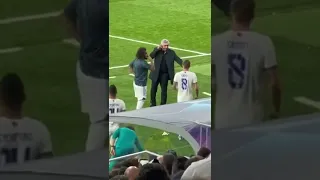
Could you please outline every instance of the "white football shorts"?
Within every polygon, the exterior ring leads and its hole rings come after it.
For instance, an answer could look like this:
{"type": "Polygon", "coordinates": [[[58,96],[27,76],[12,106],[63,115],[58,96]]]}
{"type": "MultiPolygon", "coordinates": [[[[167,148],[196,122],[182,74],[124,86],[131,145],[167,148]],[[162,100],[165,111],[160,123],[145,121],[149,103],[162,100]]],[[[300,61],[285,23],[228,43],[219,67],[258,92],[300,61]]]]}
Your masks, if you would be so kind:
{"type": "Polygon", "coordinates": [[[95,123],[95,121],[99,121],[104,119],[108,113],[109,112],[108,105],[108,99],[109,95],[108,91],[109,89],[108,84],[108,80],[104,79],[100,79],[92,77],[86,75],[81,71],[79,61],[77,64],[77,68],[76,72],[78,87],[80,93],[81,109],[83,113],[87,113],[90,117],[90,119],[91,123],[95,123]]]}
{"type": "Polygon", "coordinates": [[[142,98],[146,99],[147,97],[147,86],[139,86],[134,83],[136,82],[133,82],[133,84],[135,96],[137,99],[144,99],[142,98]]]}

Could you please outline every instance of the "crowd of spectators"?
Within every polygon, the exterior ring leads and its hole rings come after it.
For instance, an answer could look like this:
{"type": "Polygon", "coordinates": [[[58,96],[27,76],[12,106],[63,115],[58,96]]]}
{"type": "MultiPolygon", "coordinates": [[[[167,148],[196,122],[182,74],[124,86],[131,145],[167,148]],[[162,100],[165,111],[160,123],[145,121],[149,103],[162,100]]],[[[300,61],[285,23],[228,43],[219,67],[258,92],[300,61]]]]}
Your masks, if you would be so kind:
{"type": "Polygon", "coordinates": [[[109,179],[112,180],[211,180],[211,151],[207,148],[203,147],[198,150],[197,155],[189,157],[182,156],[178,156],[176,152],[172,150],[169,151],[163,155],[158,157],[143,165],[140,162],[137,157],[126,159],[117,163],[109,174],[109,179]]]}

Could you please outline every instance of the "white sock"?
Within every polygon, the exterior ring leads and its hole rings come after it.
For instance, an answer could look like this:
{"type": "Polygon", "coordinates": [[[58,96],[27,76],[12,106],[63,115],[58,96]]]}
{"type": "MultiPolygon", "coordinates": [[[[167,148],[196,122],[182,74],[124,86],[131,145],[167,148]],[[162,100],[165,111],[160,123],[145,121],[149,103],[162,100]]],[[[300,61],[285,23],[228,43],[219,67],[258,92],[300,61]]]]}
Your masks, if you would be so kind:
{"type": "Polygon", "coordinates": [[[105,144],[108,137],[108,127],[107,122],[102,122],[98,123],[91,123],[89,129],[88,135],[86,143],[86,151],[98,150],[103,149],[105,144]]]}
{"type": "Polygon", "coordinates": [[[144,107],[143,106],[145,101],[143,98],[142,100],[138,100],[137,103],[136,109],[140,109],[144,107]]]}

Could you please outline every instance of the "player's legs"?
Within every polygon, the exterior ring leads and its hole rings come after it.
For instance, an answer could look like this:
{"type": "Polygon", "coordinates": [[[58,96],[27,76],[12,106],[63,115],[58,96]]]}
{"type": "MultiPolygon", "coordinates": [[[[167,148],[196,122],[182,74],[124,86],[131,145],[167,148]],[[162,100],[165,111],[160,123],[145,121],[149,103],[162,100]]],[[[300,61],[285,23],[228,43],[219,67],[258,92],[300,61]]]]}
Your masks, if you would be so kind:
{"type": "Polygon", "coordinates": [[[152,81],[150,95],[150,99],[151,97],[150,102],[150,106],[156,106],[156,97],[158,86],[160,82],[159,79],[156,81],[152,81]]]}
{"type": "Polygon", "coordinates": [[[141,86],[135,85],[135,92],[137,100],[137,104],[136,109],[141,109],[143,106],[146,99],[146,93],[147,87],[145,86],[141,86]]]}
{"type": "Polygon", "coordinates": [[[77,76],[79,89],[80,93],[82,112],[87,113],[89,117],[91,124],[89,128],[89,131],[86,148],[87,151],[96,149],[100,149],[102,143],[102,149],[108,134],[108,124],[105,122],[101,123],[103,122],[107,116],[108,112],[108,80],[104,79],[99,79],[88,76],[82,73],[80,69],[78,63],[77,72],[77,76]]]}
{"type": "Polygon", "coordinates": [[[169,78],[169,74],[165,73],[166,74],[161,74],[160,77],[161,94],[161,105],[163,105],[167,103],[167,90],[169,78]]]}
{"type": "Polygon", "coordinates": [[[108,136],[108,122],[106,121],[99,121],[101,122],[92,123],[90,124],[89,129],[88,135],[86,143],[86,151],[90,151],[99,149],[103,149],[107,140],[108,136]]]}

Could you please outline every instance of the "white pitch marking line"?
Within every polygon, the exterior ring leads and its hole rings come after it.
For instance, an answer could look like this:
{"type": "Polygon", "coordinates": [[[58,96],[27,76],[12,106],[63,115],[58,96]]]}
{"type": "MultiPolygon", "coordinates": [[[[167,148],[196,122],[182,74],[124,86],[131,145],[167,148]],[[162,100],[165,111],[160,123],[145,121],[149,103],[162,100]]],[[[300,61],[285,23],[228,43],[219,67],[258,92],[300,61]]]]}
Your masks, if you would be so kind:
{"type": "Polygon", "coordinates": [[[134,77],[134,74],[129,74],[129,75],[134,77]]]}
{"type": "Polygon", "coordinates": [[[109,77],[109,79],[113,79],[117,77],[116,76],[113,76],[109,77]]]}
{"type": "Polygon", "coordinates": [[[206,92],[202,92],[202,94],[206,95],[211,97],[211,94],[206,92]]]}
{"type": "Polygon", "coordinates": [[[49,18],[56,17],[62,14],[63,11],[54,11],[56,12],[51,12],[42,14],[30,15],[17,17],[1,19],[0,21],[0,25],[11,24],[11,23],[27,21],[32,20],[44,19],[49,18]]]}
{"type": "MultiPolygon", "coordinates": [[[[63,12],[61,9],[60,11],[50,12],[49,13],[30,15],[17,17],[2,19],[1,18],[0,23],[1,25],[14,23],[17,22],[21,22],[25,21],[43,19],[50,18],[60,16],[63,12]]],[[[145,44],[157,46],[158,44],[148,42],[144,41],[141,41],[129,38],[118,36],[113,35],[109,35],[109,37],[119,39],[135,42],[143,44],[145,44]]],[[[171,47],[173,49],[182,51],[189,52],[197,54],[202,54],[200,55],[209,54],[196,51],[179,48],[171,47]]]]}
{"type": "MultiPolygon", "coordinates": [[[[152,45],[157,46],[157,44],[143,41],[137,40],[132,39],[118,36],[109,35],[109,37],[123,40],[139,43],[144,44],[152,45]]],[[[210,53],[204,53],[196,51],[184,49],[173,47],[169,47],[172,49],[178,50],[181,51],[188,52],[200,55],[201,56],[207,56],[212,54],[210,53]]],[[[78,47],[79,45],[79,43],[74,39],[66,39],[62,41],[65,43],[70,44],[78,47]]]]}
{"type": "Polygon", "coordinates": [[[308,98],[304,97],[300,96],[302,97],[294,97],[294,100],[305,105],[313,107],[319,110],[320,110],[320,102],[312,100],[308,98]]]}
{"type": "MultiPolygon", "coordinates": [[[[108,36],[112,38],[119,39],[129,41],[138,43],[151,45],[158,46],[159,44],[152,43],[144,41],[137,40],[123,37],[111,35],[108,36]]],[[[202,55],[209,55],[208,53],[204,53],[196,51],[190,50],[179,48],[174,47],[170,47],[171,49],[183,51],[197,54],[202,55]]]]}
{"type": "Polygon", "coordinates": [[[19,47],[14,47],[16,48],[12,48],[0,49],[0,54],[12,53],[17,52],[23,50],[23,48],[19,47]]]}
{"type": "MultiPolygon", "coordinates": [[[[195,55],[191,56],[181,57],[181,59],[185,59],[199,57],[208,56],[210,55],[195,55]]],[[[117,66],[111,67],[108,69],[116,69],[128,67],[130,65],[121,65],[123,66],[117,66]]]]}

